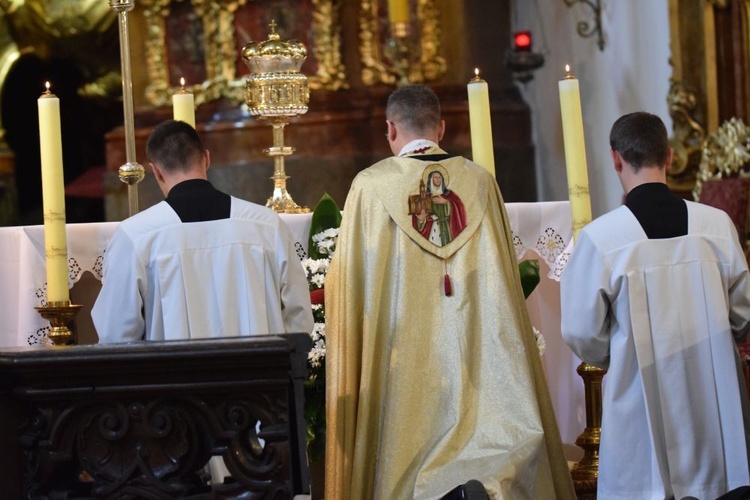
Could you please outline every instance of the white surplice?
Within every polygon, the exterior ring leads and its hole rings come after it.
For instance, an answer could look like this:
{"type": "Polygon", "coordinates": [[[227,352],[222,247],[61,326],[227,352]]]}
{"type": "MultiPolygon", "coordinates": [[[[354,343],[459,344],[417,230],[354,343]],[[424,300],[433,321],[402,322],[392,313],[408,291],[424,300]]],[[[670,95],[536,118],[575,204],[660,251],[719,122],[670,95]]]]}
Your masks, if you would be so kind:
{"type": "Polygon", "coordinates": [[[746,262],[732,222],[724,212],[688,201],[688,235],[673,238],[649,240],[632,212],[623,206],[590,223],[580,234],[571,259],[562,275],[562,336],[582,360],[608,369],[604,385],[598,492],[598,499],[679,499],[689,495],[702,499],[714,499],[731,489],[750,484],[747,431],[748,417],[747,395],[735,341],[745,335],[750,327],[750,281],[746,262]]]}
{"type": "Polygon", "coordinates": [[[183,223],[167,202],[162,202],[120,223],[105,253],[103,286],[91,314],[101,343],[121,342],[137,340],[166,340],[311,332],[313,325],[306,275],[296,252],[290,231],[276,213],[269,209],[232,197],[230,218],[201,222],[183,223]]]}

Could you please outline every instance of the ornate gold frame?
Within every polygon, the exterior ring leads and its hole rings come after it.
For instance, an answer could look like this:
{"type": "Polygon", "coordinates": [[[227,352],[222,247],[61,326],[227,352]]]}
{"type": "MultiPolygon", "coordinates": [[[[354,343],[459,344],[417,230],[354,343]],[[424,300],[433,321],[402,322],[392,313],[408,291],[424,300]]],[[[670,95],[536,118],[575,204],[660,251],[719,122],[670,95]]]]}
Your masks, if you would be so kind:
{"type": "MultiPolygon", "coordinates": [[[[383,47],[380,41],[383,26],[378,15],[379,0],[361,0],[359,23],[360,53],[362,65],[362,80],[365,85],[372,86],[379,84],[393,84],[397,81],[398,77],[392,65],[383,59],[383,47]]],[[[417,25],[419,29],[416,38],[421,51],[418,63],[412,65],[409,77],[410,82],[434,81],[442,77],[446,71],[446,64],[445,59],[439,56],[441,28],[438,20],[439,10],[435,5],[435,0],[417,0],[417,25]]]]}
{"type": "MultiPolygon", "coordinates": [[[[170,104],[174,88],[170,86],[167,61],[166,20],[172,4],[182,0],[142,0],[140,4],[144,10],[144,17],[147,29],[146,50],[147,71],[149,82],[145,91],[146,99],[155,106],[164,106],[170,104]]],[[[209,0],[192,0],[193,7],[202,20],[205,39],[204,49],[205,51],[207,79],[203,82],[189,82],[189,90],[194,93],[196,106],[222,96],[224,84],[222,66],[220,32],[218,20],[218,6],[209,0]]]]}
{"type": "MultiPolygon", "coordinates": [[[[238,56],[234,46],[235,29],[233,24],[235,12],[249,0],[234,0],[219,2],[208,0],[190,0],[196,12],[201,18],[205,35],[206,81],[192,84],[189,89],[194,93],[196,106],[223,97],[239,102],[243,101],[245,79],[237,76],[235,64],[238,56]]],[[[312,26],[313,46],[307,48],[313,51],[318,61],[318,73],[309,76],[309,88],[314,89],[336,90],[347,87],[345,67],[342,61],[341,46],[340,0],[311,0],[314,7],[312,26]]],[[[147,32],[146,47],[147,73],[149,82],[145,94],[146,98],[152,105],[159,106],[169,105],[174,88],[169,85],[165,22],[173,3],[186,0],[141,0],[147,32]]]]}
{"type": "Polygon", "coordinates": [[[672,164],[666,175],[670,188],[678,192],[690,193],[694,188],[704,140],[708,131],[718,128],[718,107],[716,43],[713,7],[725,7],[725,0],[694,0],[687,2],[669,0],[671,60],[673,70],[668,98],[670,114],[673,120],[673,137],[670,141],[675,153],[672,164]],[[689,38],[682,33],[690,33],[689,38]]]}

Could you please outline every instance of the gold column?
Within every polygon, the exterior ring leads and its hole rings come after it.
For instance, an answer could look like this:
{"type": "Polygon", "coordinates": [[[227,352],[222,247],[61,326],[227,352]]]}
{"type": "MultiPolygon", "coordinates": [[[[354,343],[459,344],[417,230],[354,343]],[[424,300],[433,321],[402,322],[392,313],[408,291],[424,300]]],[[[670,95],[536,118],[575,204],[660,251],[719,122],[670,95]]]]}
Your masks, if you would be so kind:
{"type": "Polygon", "coordinates": [[[145,171],[143,166],[137,163],[135,149],[133,99],[131,69],[130,47],[128,21],[128,14],[134,7],[134,0],[110,0],[110,7],[119,14],[119,32],[123,97],[124,125],[126,149],[126,163],[119,168],[119,179],[128,186],[129,216],[133,215],[139,211],[138,202],[138,183],[145,177],[145,171]]]}

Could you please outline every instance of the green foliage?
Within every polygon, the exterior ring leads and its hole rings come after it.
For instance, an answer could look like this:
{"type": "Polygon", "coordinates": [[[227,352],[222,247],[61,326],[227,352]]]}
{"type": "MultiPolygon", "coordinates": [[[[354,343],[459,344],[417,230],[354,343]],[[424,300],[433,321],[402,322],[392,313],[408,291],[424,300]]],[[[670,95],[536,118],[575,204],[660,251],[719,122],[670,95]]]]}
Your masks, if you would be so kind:
{"type": "Polygon", "coordinates": [[[539,266],[538,260],[527,260],[519,263],[519,271],[525,299],[528,298],[540,281],[539,266]]]}
{"type": "Polygon", "coordinates": [[[339,227],[341,222],[341,213],[339,207],[330,195],[325,193],[316,206],[312,214],[310,234],[308,242],[308,256],[312,259],[318,259],[328,257],[327,255],[322,255],[318,250],[311,237],[316,234],[321,233],[328,229],[339,227]]]}

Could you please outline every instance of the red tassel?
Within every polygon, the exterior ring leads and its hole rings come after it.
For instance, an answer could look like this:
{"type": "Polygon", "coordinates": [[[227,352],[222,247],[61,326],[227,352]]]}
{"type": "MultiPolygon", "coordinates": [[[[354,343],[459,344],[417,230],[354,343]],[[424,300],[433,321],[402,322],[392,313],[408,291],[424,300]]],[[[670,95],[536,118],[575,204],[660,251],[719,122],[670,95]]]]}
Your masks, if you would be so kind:
{"type": "Polygon", "coordinates": [[[444,283],[445,295],[448,296],[452,296],[452,286],[450,276],[447,274],[445,274],[444,279],[444,283]]]}

